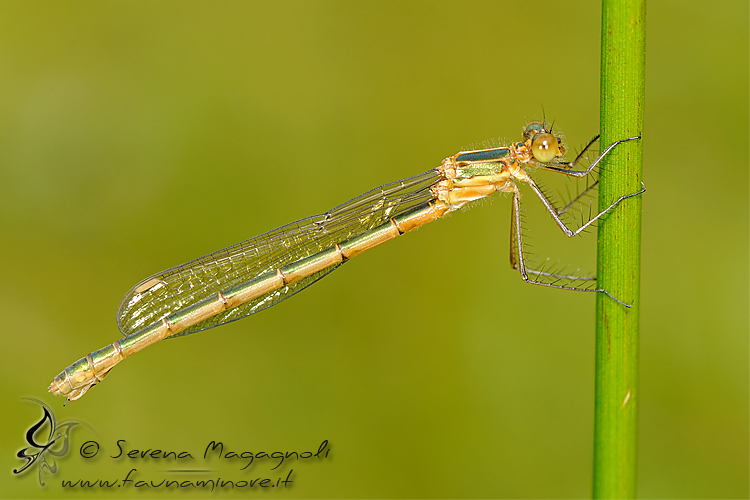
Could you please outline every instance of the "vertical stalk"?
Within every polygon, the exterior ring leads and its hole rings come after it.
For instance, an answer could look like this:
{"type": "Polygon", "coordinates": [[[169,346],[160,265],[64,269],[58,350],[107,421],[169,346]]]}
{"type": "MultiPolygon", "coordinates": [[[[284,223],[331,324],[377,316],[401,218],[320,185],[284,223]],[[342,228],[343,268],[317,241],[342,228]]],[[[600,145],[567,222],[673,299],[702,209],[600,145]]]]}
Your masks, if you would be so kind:
{"type": "MultiPolygon", "coordinates": [[[[598,285],[632,306],[628,309],[602,294],[597,294],[595,418],[593,498],[635,498],[637,483],[638,391],[638,364],[640,293],[641,195],[626,200],[599,224],[597,265],[598,285]]],[[[643,131],[645,54],[645,0],[603,0],[602,13],[601,99],[601,146],[605,147],[619,139],[641,135],[643,131]]],[[[599,206],[601,211],[621,195],[638,191],[642,177],[642,140],[621,144],[609,155],[600,175],[599,206]]]]}

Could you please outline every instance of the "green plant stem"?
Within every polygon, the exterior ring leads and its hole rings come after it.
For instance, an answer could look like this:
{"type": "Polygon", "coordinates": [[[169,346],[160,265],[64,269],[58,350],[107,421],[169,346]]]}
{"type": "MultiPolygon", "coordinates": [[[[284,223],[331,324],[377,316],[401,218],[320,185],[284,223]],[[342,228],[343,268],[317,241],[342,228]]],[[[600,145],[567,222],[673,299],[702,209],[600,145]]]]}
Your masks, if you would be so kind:
{"type": "MultiPolygon", "coordinates": [[[[598,285],[632,306],[628,309],[602,294],[597,293],[595,419],[593,498],[635,498],[637,485],[638,391],[638,364],[640,293],[641,195],[626,200],[599,224],[597,261],[598,285]]],[[[604,0],[602,10],[601,105],[601,146],[605,147],[619,139],[642,135],[643,129],[645,55],[645,0],[604,0]]],[[[622,195],[641,190],[643,139],[622,144],[609,155],[600,175],[599,202],[600,210],[622,195]]]]}

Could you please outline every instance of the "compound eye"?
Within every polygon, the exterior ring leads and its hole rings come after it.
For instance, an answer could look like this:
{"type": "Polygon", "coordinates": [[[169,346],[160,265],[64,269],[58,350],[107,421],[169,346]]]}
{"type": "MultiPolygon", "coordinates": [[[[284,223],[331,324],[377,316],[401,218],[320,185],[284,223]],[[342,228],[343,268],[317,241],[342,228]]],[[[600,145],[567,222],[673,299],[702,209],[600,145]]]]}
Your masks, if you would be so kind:
{"type": "Polygon", "coordinates": [[[560,150],[559,150],[557,138],[551,134],[547,133],[542,133],[535,136],[532,142],[532,154],[536,160],[542,163],[547,163],[553,160],[559,154],[560,150]]]}
{"type": "Polygon", "coordinates": [[[523,136],[525,140],[527,140],[533,137],[539,133],[546,132],[544,126],[543,122],[530,122],[524,129],[523,136]]]}

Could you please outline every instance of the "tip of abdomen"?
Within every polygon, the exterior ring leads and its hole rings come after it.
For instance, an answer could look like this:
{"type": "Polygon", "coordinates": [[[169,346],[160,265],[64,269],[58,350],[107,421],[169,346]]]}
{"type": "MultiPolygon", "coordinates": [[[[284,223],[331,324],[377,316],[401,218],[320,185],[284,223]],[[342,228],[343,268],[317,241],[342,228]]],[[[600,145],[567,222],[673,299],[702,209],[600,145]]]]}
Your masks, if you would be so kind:
{"type": "Polygon", "coordinates": [[[49,384],[48,391],[56,395],[64,396],[67,392],[63,389],[63,385],[66,381],[65,372],[63,372],[56,376],[55,379],[49,384]]]}
{"type": "Polygon", "coordinates": [[[96,379],[85,385],[74,389],[67,379],[65,371],[55,378],[49,386],[47,390],[55,395],[67,397],[67,400],[74,401],[81,397],[94,385],[99,381],[96,379]]]}

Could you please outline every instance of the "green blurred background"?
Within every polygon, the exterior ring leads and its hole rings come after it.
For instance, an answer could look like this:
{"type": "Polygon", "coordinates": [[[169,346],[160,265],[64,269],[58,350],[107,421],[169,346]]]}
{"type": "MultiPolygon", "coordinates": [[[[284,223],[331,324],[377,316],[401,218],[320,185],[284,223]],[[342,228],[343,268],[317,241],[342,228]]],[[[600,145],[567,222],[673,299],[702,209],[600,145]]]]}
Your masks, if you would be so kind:
{"type": "MultiPolygon", "coordinates": [[[[435,167],[441,159],[467,147],[516,139],[527,120],[540,118],[542,106],[574,147],[598,132],[600,8],[597,2],[341,2],[4,2],[0,16],[0,310],[2,317],[0,490],[5,497],[467,497],[588,497],[592,488],[594,296],[526,286],[508,266],[509,201],[507,197],[452,216],[362,256],[294,299],[240,322],[150,348],[126,362],[81,400],[67,405],[45,392],[50,380],[69,363],[119,338],[113,315],[123,293],[145,276],[338,204],[373,187],[435,167]],[[79,419],[95,429],[75,429],[72,449],[42,489],[35,471],[13,476],[26,430],[41,417],[41,408],[23,397],[43,399],[60,419],[79,419]],[[122,479],[134,467],[137,479],[210,479],[212,475],[166,473],[179,468],[208,468],[226,480],[295,475],[292,489],[199,491],[131,488],[64,490],[61,479],[122,479]],[[221,439],[231,451],[315,451],[326,438],[332,448],[328,459],[271,469],[267,461],[242,472],[238,462],[201,460],[208,441],[221,439]],[[119,439],[127,449],[190,451],[195,462],[112,459],[119,439]],[[98,458],[84,461],[77,449],[89,438],[102,444],[98,458]]],[[[639,497],[748,497],[748,2],[705,3],[668,1],[649,3],[647,51],[643,242],[639,497]]],[[[575,248],[575,257],[594,269],[594,237],[573,247],[549,219],[532,214],[531,235],[556,258],[558,248],[575,248]]]]}

